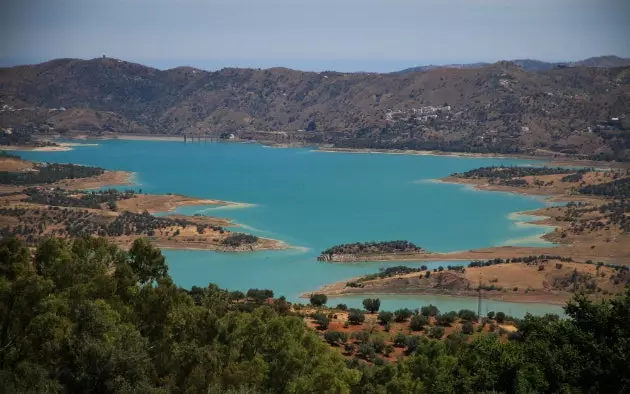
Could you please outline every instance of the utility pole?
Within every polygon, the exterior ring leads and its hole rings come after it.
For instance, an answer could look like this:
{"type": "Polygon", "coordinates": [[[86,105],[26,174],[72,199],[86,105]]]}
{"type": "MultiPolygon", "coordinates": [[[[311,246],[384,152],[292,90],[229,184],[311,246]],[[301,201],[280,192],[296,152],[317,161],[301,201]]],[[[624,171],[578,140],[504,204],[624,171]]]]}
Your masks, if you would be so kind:
{"type": "Polygon", "coordinates": [[[478,316],[478,323],[481,324],[482,319],[481,315],[482,311],[482,306],[481,283],[481,272],[479,276],[478,295],[478,306],[477,310],[478,316]]]}

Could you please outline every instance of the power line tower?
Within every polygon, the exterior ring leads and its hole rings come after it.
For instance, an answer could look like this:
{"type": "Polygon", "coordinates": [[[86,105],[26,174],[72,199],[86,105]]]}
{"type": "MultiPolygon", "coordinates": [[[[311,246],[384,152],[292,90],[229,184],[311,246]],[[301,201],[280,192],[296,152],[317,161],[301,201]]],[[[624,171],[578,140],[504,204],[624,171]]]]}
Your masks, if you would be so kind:
{"type": "Polygon", "coordinates": [[[478,307],[477,311],[478,317],[478,323],[480,324],[482,320],[482,304],[481,285],[481,272],[479,276],[478,293],[478,307]]]}

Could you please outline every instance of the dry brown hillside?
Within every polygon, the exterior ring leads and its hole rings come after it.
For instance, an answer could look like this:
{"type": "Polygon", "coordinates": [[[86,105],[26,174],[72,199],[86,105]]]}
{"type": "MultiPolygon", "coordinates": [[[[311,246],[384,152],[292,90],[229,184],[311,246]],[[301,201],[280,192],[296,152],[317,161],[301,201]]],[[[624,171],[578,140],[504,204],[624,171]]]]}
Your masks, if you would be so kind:
{"type": "Polygon", "coordinates": [[[630,145],[630,134],[627,115],[630,111],[630,68],[572,67],[530,73],[514,63],[502,62],[475,69],[440,69],[402,74],[307,72],[278,68],[264,70],[227,68],[213,73],[184,66],[164,71],[115,59],[102,58],[90,60],[60,59],[36,65],[0,69],[0,105],[6,105],[0,113],[0,127],[14,127],[19,124],[28,124],[35,130],[43,124],[53,129],[93,131],[140,132],[176,134],[202,132],[234,132],[248,138],[247,132],[307,130],[298,137],[309,142],[331,143],[340,147],[448,150],[486,152],[529,152],[538,148],[565,153],[627,158],[630,145]],[[63,116],[49,109],[82,108],[76,116],[63,116]]]}

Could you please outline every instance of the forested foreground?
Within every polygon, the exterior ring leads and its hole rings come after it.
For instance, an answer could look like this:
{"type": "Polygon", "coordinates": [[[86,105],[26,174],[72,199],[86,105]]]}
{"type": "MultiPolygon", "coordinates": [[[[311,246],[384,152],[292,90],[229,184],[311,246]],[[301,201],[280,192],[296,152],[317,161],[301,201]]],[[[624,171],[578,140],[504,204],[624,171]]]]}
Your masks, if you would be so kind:
{"type": "Polygon", "coordinates": [[[424,338],[407,358],[381,365],[371,365],[356,359],[347,359],[329,347],[293,313],[290,305],[282,298],[267,303],[262,296],[251,300],[234,300],[233,294],[212,285],[189,292],[174,285],[161,252],[143,240],[137,240],[128,252],[97,238],[83,238],[73,241],[47,239],[32,253],[20,241],[5,239],[0,244],[0,391],[31,393],[57,392],[88,393],[204,392],[213,393],[375,393],[559,392],[621,393],[630,391],[630,289],[623,297],[595,305],[578,296],[565,308],[569,319],[559,320],[555,317],[526,317],[519,325],[519,333],[503,344],[495,334],[478,333],[463,342],[460,335],[440,341],[424,338]]]}

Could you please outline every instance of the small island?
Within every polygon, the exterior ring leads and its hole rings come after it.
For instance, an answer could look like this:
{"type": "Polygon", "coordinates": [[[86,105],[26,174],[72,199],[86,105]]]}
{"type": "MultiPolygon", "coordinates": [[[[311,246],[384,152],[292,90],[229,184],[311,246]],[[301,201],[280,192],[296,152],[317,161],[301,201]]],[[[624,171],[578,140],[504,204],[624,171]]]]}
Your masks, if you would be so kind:
{"type": "Polygon", "coordinates": [[[172,214],[165,216],[153,216],[154,212],[167,212],[184,205],[198,205],[231,204],[223,201],[198,199],[174,194],[160,195],[143,194],[142,191],[109,189],[87,190],[113,184],[131,184],[131,174],[118,171],[108,171],[101,168],[67,164],[52,164],[27,162],[14,155],[4,153],[0,158],[0,237],[17,237],[33,245],[50,236],[67,238],[89,236],[104,237],[126,249],[138,238],[147,237],[158,247],[178,249],[201,249],[228,252],[238,252],[287,249],[287,245],[280,241],[229,231],[224,227],[232,225],[230,220],[199,215],[191,216],[172,214]]]}
{"type": "Polygon", "coordinates": [[[331,262],[352,262],[382,260],[386,260],[403,256],[408,258],[411,256],[425,256],[429,253],[411,242],[403,240],[394,240],[396,241],[363,242],[344,244],[334,246],[323,251],[317,259],[318,261],[331,262]]]}

